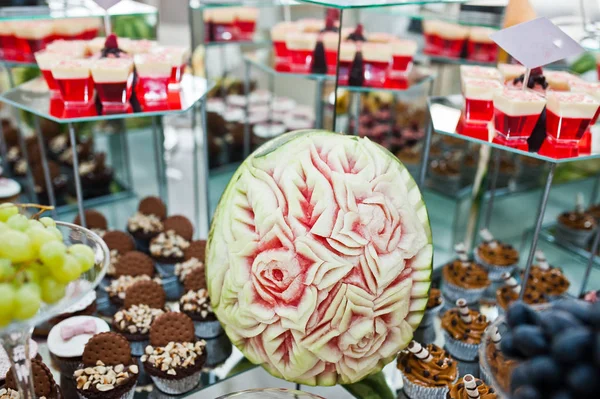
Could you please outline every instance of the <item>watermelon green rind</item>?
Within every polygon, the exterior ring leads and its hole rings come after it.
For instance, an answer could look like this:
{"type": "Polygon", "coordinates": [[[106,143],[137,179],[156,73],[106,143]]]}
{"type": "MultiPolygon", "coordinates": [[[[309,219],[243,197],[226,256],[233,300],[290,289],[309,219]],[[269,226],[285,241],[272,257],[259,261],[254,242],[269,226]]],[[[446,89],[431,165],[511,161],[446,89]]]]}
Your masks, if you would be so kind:
{"type": "MultiPolygon", "coordinates": [[[[401,162],[384,150],[397,164],[383,160],[386,174],[392,167],[396,168],[406,186],[398,192],[402,193],[423,229],[425,244],[410,263],[412,286],[404,315],[403,327],[393,335],[394,339],[380,350],[387,354],[379,358],[364,359],[358,364],[369,363],[369,368],[346,374],[344,370],[345,364],[338,364],[334,370],[315,368],[311,369],[313,353],[307,358],[290,353],[294,356],[300,369],[295,369],[294,362],[286,365],[278,364],[278,353],[266,354],[273,346],[270,340],[280,335],[273,335],[260,345],[250,344],[249,335],[254,336],[253,340],[263,340],[270,335],[258,332],[262,322],[251,319],[257,315],[266,323],[272,315],[271,311],[264,312],[261,305],[253,304],[256,293],[241,294],[243,285],[248,286],[251,277],[240,266],[238,259],[253,251],[253,247],[244,247],[239,240],[226,244],[222,236],[225,232],[231,237],[253,234],[251,229],[246,232],[244,223],[253,218],[262,223],[276,223],[278,211],[276,198],[285,191],[285,178],[278,184],[262,171],[278,170],[280,163],[272,163],[279,157],[281,161],[292,167],[301,167],[301,162],[294,157],[294,148],[306,148],[314,142],[327,143],[338,135],[329,132],[314,130],[305,130],[284,135],[260,147],[241,165],[232,178],[219,202],[209,234],[206,254],[206,273],[213,307],[233,344],[243,352],[252,363],[261,365],[274,376],[308,385],[333,385],[338,383],[349,384],[379,371],[388,363],[393,361],[398,351],[412,339],[412,333],[419,324],[425,309],[433,256],[431,230],[426,209],[417,185],[401,162]],[[240,179],[250,179],[263,189],[249,194],[251,188],[240,191],[240,179]],[[253,214],[249,216],[231,209],[233,202],[237,208],[243,205],[251,206],[253,214]],[[247,310],[253,308],[253,316],[248,318],[247,310]],[[257,219],[256,213],[262,214],[266,219],[257,219]],[[223,265],[223,253],[227,258],[223,265]],[[230,320],[237,320],[233,325],[230,320]]],[[[359,159],[380,156],[372,142],[356,137],[342,136],[346,140],[340,143],[342,154],[347,149],[359,159]]],[[[280,230],[277,234],[281,240],[287,240],[291,231],[280,230]]],[[[320,195],[319,186],[313,185],[309,190],[320,195]]],[[[332,152],[337,151],[333,146],[336,142],[330,142],[328,149],[332,152]]],[[[307,184],[312,177],[305,176],[307,184]]],[[[347,176],[350,182],[355,177],[347,176]]],[[[374,168],[382,167],[380,162],[374,168]]]]}

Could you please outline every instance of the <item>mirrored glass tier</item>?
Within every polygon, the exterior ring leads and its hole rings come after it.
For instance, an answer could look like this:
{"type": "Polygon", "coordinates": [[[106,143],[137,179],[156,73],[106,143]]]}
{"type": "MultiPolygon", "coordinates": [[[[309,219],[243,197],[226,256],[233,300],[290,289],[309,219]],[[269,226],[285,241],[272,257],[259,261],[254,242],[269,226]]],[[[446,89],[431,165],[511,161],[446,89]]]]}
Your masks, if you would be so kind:
{"type": "MultiPolygon", "coordinates": [[[[569,156],[564,156],[560,158],[555,158],[546,155],[542,155],[537,152],[519,149],[493,142],[491,138],[484,140],[464,134],[457,133],[457,129],[461,131],[461,127],[465,126],[462,121],[464,98],[460,95],[430,97],[428,100],[428,107],[431,119],[433,130],[437,133],[488,146],[508,152],[518,154],[552,163],[565,163],[582,160],[595,159],[600,158],[600,154],[597,149],[592,149],[592,153],[583,155],[569,156]]],[[[485,135],[488,137],[492,137],[494,129],[493,122],[486,126],[477,128],[483,130],[477,132],[477,136],[485,135]]],[[[533,136],[537,133],[534,131],[533,136]]]]}
{"type": "Polygon", "coordinates": [[[326,7],[342,9],[365,8],[387,7],[392,6],[427,4],[442,4],[463,3],[468,1],[466,0],[297,0],[301,2],[320,5],[326,7]]]}
{"type": "Polygon", "coordinates": [[[436,20],[468,26],[499,28],[501,24],[501,18],[493,18],[487,13],[482,13],[466,12],[457,8],[457,12],[453,12],[446,9],[441,10],[424,7],[418,8],[418,6],[408,7],[404,6],[394,6],[383,8],[370,8],[367,11],[377,14],[384,14],[393,17],[408,18],[418,20],[436,20]]]}
{"type": "Polygon", "coordinates": [[[145,106],[141,105],[137,102],[132,100],[125,113],[106,113],[98,100],[81,107],[66,107],[62,98],[50,94],[44,81],[40,78],[36,78],[0,95],[0,101],[6,103],[44,118],[60,123],[80,122],[135,118],[149,116],[175,114],[187,111],[206,95],[213,85],[205,79],[186,74],[183,78],[179,89],[169,90],[164,101],[145,106]]]}
{"type": "MultiPolygon", "coordinates": [[[[570,253],[574,254],[583,259],[587,261],[590,257],[590,253],[591,239],[588,247],[582,247],[569,242],[563,239],[558,238],[556,234],[556,225],[551,225],[542,229],[540,234],[540,238],[546,242],[550,243],[570,253]]],[[[594,264],[600,264],[600,259],[597,255],[594,258],[594,264]]]]}
{"type": "Polygon", "coordinates": [[[216,8],[240,6],[262,7],[266,8],[270,7],[283,6],[296,5],[301,4],[297,1],[293,0],[190,0],[189,5],[191,9],[216,8]]]}

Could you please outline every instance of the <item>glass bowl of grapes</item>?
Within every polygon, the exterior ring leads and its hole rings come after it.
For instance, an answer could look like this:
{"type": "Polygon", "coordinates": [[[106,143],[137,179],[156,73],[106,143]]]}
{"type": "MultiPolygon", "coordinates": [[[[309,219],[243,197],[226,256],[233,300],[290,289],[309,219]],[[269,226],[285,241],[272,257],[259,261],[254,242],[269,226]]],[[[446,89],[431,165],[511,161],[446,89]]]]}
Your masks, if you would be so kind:
{"type": "Polygon", "coordinates": [[[498,318],[488,328],[483,338],[479,351],[481,377],[489,385],[495,388],[499,397],[516,399],[523,398],[597,398],[600,391],[600,314],[600,301],[594,304],[573,298],[564,298],[548,304],[531,306],[519,301],[511,305],[504,316],[498,318]]]}
{"type": "Polygon", "coordinates": [[[25,206],[3,203],[0,207],[0,343],[4,348],[16,373],[16,378],[21,398],[33,397],[29,346],[30,338],[34,327],[60,314],[79,301],[97,286],[105,274],[109,261],[109,252],[103,240],[95,233],[83,227],[65,222],[56,221],[49,217],[36,217],[30,218],[21,213],[25,206]]]}
{"type": "Polygon", "coordinates": [[[255,389],[238,392],[219,397],[218,399],[290,399],[324,399],[320,396],[317,396],[309,393],[296,390],[283,389],[277,388],[268,388],[266,389],[255,389]]]}

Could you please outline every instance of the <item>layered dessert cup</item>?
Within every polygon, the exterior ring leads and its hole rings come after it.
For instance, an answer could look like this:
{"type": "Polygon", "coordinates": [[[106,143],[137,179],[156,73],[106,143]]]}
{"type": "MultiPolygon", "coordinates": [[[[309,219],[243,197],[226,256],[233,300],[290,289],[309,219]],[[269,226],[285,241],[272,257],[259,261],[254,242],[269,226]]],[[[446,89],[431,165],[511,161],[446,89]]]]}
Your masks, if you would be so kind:
{"type": "Polygon", "coordinates": [[[306,73],[310,72],[313,58],[313,55],[317,40],[317,33],[305,33],[293,32],[286,35],[286,45],[289,56],[291,72],[302,73],[306,73]]]}
{"type": "Polygon", "coordinates": [[[179,87],[190,55],[189,49],[185,47],[174,46],[170,47],[164,47],[156,48],[153,52],[161,54],[166,54],[170,59],[172,64],[171,73],[169,84],[171,89],[175,89],[179,87]]]}
{"type": "Polygon", "coordinates": [[[59,89],[66,108],[75,108],[88,107],[94,100],[94,88],[93,81],[91,77],[91,62],[88,60],[63,60],[51,66],[51,73],[56,82],[59,89]]]}
{"type": "Polygon", "coordinates": [[[352,66],[353,61],[356,55],[356,43],[349,41],[340,43],[339,66],[339,74],[338,79],[339,85],[346,86],[348,85],[350,71],[352,66]]]}
{"type": "Polygon", "coordinates": [[[498,69],[501,75],[502,75],[502,79],[505,83],[514,81],[517,78],[526,73],[526,69],[523,65],[513,64],[499,64],[498,69]]]}
{"type": "Polygon", "coordinates": [[[43,50],[35,53],[35,59],[46,82],[50,91],[53,96],[60,97],[60,93],[58,85],[54,78],[51,70],[53,66],[59,63],[60,61],[65,59],[66,57],[64,53],[52,52],[47,50],[43,50]]]}
{"type": "Polygon", "coordinates": [[[454,58],[459,58],[462,52],[465,43],[469,33],[469,29],[460,25],[439,21],[424,21],[425,49],[425,53],[454,58]]]}
{"type": "Polygon", "coordinates": [[[377,43],[371,43],[367,42],[362,44],[362,53],[364,61],[364,85],[371,87],[385,87],[388,70],[390,66],[391,56],[391,47],[389,44],[377,43]]]}
{"type": "Polygon", "coordinates": [[[1,55],[3,59],[8,60],[13,60],[17,58],[16,39],[14,33],[13,24],[9,22],[0,22],[0,43],[1,55]]]}
{"type": "Polygon", "coordinates": [[[87,29],[86,25],[77,19],[72,19],[70,20],[58,21],[54,24],[53,35],[54,40],[84,39],[87,29]]]}
{"type": "Polygon", "coordinates": [[[290,71],[289,64],[290,61],[289,54],[286,43],[286,37],[288,33],[294,32],[298,29],[296,24],[291,22],[281,22],[271,27],[271,38],[273,45],[275,60],[275,70],[282,72],[290,71]]]}
{"type": "Polygon", "coordinates": [[[235,9],[224,7],[225,8],[212,9],[210,15],[210,24],[212,27],[212,35],[215,41],[231,41],[238,40],[240,36],[239,33],[239,29],[235,23],[236,18],[235,9]]]}
{"type": "Polygon", "coordinates": [[[83,58],[87,56],[87,46],[88,42],[83,40],[56,40],[46,45],[46,50],[53,52],[63,53],[68,55],[70,59],[76,59],[83,58]]]}
{"type": "Polygon", "coordinates": [[[256,26],[256,22],[259,16],[259,12],[257,8],[249,7],[237,7],[235,11],[235,25],[237,29],[239,37],[239,40],[248,41],[252,40],[255,32],[256,26]]]}
{"type": "Polygon", "coordinates": [[[549,71],[545,70],[543,74],[544,74],[550,90],[557,91],[570,91],[570,83],[573,82],[582,81],[582,79],[577,76],[565,71],[549,71]]]}
{"type": "Polygon", "coordinates": [[[338,54],[338,50],[339,34],[336,32],[324,32],[322,36],[322,40],[325,50],[325,54],[328,74],[335,74],[337,62],[338,54]]]}
{"type": "MultiPolygon", "coordinates": [[[[600,102],[600,82],[589,82],[582,80],[572,80],[569,84],[572,92],[577,92],[586,93],[600,102]]],[[[592,145],[592,137],[590,128],[597,122],[600,111],[600,107],[591,122],[589,127],[584,134],[578,145],[580,154],[590,154],[592,145]]]]}
{"type": "Polygon", "coordinates": [[[495,42],[489,36],[497,30],[489,28],[481,27],[471,27],[468,34],[467,55],[467,59],[475,61],[486,62],[493,62],[496,60],[498,53],[498,48],[495,42]]]}
{"type": "Polygon", "coordinates": [[[45,48],[48,43],[52,40],[53,29],[53,25],[51,21],[40,21],[30,22],[28,21],[19,23],[19,29],[15,30],[17,58],[19,60],[30,62],[34,62],[34,53],[45,48]]]}
{"type": "Polygon", "coordinates": [[[412,66],[413,58],[417,50],[417,43],[412,40],[402,40],[398,39],[390,42],[392,57],[392,63],[390,73],[391,76],[399,75],[406,75],[412,66]]]}
{"type": "Polygon", "coordinates": [[[144,39],[140,40],[134,40],[124,39],[118,38],[118,45],[120,49],[134,56],[138,54],[145,54],[150,53],[156,50],[158,46],[157,42],[153,40],[148,40],[144,39]]]}
{"type": "Polygon", "coordinates": [[[517,90],[505,89],[500,92],[495,94],[493,98],[495,133],[494,141],[508,146],[527,149],[527,140],[531,134],[546,104],[546,100],[540,95],[530,90],[517,90]]]}
{"type": "Polygon", "coordinates": [[[171,58],[165,54],[148,53],[146,54],[139,54],[134,57],[134,61],[137,74],[137,79],[136,92],[139,100],[146,106],[159,106],[166,105],[168,100],[168,94],[169,82],[171,78],[172,66],[171,58]]]}
{"type": "Polygon", "coordinates": [[[133,79],[133,60],[130,58],[101,58],[93,62],[91,66],[91,72],[94,84],[103,108],[103,111],[107,113],[118,113],[127,112],[132,91],[133,79]]]}
{"type": "Polygon", "coordinates": [[[495,80],[471,78],[464,78],[462,81],[462,91],[465,99],[464,110],[464,115],[466,123],[486,123],[492,120],[494,116],[493,98],[495,94],[501,92],[503,88],[502,84],[495,80]]]}
{"type": "Polygon", "coordinates": [[[497,68],[489,67],[478,66],[460,65],[460,73],[461,79],[470,78],[484,79],[501,81],[503,80],[501,72],[497,68]]]}

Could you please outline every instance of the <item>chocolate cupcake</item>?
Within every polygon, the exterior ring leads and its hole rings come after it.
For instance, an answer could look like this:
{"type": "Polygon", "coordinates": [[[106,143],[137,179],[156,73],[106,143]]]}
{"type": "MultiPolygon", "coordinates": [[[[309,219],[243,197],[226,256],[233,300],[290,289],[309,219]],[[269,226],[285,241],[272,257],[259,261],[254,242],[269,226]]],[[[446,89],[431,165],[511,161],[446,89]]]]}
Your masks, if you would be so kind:
{"type": "Polygon", "coordinates": [[[491,340],[489,341],[484,350],[483,355],[486,358],[489,370],[481,364],[480,370],[482,379],[486,384],[491,385],[495,380],[502,389],[503,391],[508,392],[510,387],[511,373],[518,363],[516,360],[506,358],[500,349],[501,336],[497,327],[493,327],[494,329],[491,340]]]}
{"type": "MultiPolygon", "coordinates": [[[[504,313],[513,302],[519,300],[521,289],[521,287],[513,276],[507,273],[503,277],[505,282],[504,286],[497,289],[496,294],[496,300],[499,313],[504,313]]],[[[532,305],[546,303],[548,302],[548,298],[542,290],[537,285],[536,281],[529,278],[523,298],[524,302],[532,305]]]]}
{"type": "Polygon", "coordinates": [[[84,198],[92,198],[110,194],[110,185],[113,179],[113,170],[105,164],[106,158],[106,154],[102,153],[97,153],[92,157],[79,163],[79,171],[81,179],[81,184],[84,198]]]}
{"type": "Polygon", "coordinates": [[[475,398],[484,399],[497,399],[498,397],[494,388],[489,386],[479,379],[470,374],[468,374],[461,378],[451,387],[446,399],[471,399],[475,398]]]}
{"type": "Polygon", "coordinates": [[[442,270],[443,281],[442,292],[445,297],[453,302],[463,297],[470,305],[479,301],[490,284],[487,272],[484,267],[474,262],[468,260],[464,245],[457,245],[456,249],[459,259],[453,261],[445,265],[442,270]]]}
{"type": "Polygon", "coordinates": [[[537,264],[532,266],[528,283],[536,286],[550,300],[561,298],[566,294],[570,286],[570,283],[568,279],[563,273],[561,269],[557,267],[552,267],[547,261],[542,251],[538,250],[536,253],[536,258],[537,264]]]}
{"type": "MultiPolygon", "coordinates": [[[[165,285],[165,289],[169,297],[173,296],[175,300],[178,300],[182,295],[188,291],[188,290],[184,288],[184,282],[186,278],[192,271],[197,270],[203,277],[205,272],[204,267],[204,263],[195,257],[188,258],[188,260],[175,264],[173,277],[168,277],[164,283],[165,285]]],[[[191,246],[194,242],[189,245],[191,246]]]]}
{"type": "Polygon", "coordinates": [[[197,240],[190,242],[189,246],[184,252],[184,258],[186,261],[192,258],[196,258],[201,262],[205,262],[205,254],[207,242],[206,240],[197,240]]]}
{"type": "Polygon", "coordinates": [[[174,264],[184,260],[184,252],[190,245],[194,231],[193,226],[189,220],[183,216],[177,215],[166,218],[163,222],[164,231],[150,241],[150,253],[152,257],[157,263],[162,276],[174,276],[174,264]]]}
{"type": "Polygon", "coordinates": [[[145,348],[149,343],[149,334],[151,325],[157,317],[165,313],[166,295],[161,285],[153,281],[140,281],[127,288],[123,308],[114,314],[112,325],[114,330],[127,338],[130,344],[133,356],[139,357],[143,355],[145,348]]]}
{"type": "Polygon", "coordinates": [[[77,386],[77,392],[81,398],[94,399],[132,399],[134,394],[139,372],[138,366],[134,363],[127,339],[118,333],[110,332],[104,332],[93,336],[87,343],[83,352],[81,366],[73,373],[77,386]]]}
{"type": "Polygon", "coordinates": [[[146,373],[151,376],[154,383],[159,390],[167,394],[181,394],[191,391],[199,384],[203,366],[206,358],[205,347],[205,342],[201,340],[197,341],[195,337],[193,321],[186,315],[178,312],[168,312],[158,317],[154,322],[150,330],[150,345],[146,348],[145,353],[141,358],[146,373]]]}
{"type": "MultiPolygon", "coordinates": [[[[61,389],[56,383],[49,368],[40,360],[36,359],[32,359],[30,372],[32,376],[35,396],[36,398],[57,399],[62,399],[63,395],[61,389]]],[[[6,380],[4,388],[0,392],[0,396],[10,398],[19,398],[18,387],[13,367],[11,368],[6,375],[6,380]]]]}
{"type": "MultiPolygon", "coordinates": [[[[187,315],[194,321],[195,333],[197,337],[207,339],[214,338],[222,334],[223,330],[213,311],[206,288],[190,289],[180,298],[179,302],[180,310],[187,315]]],[[[190,279],[191,274],[188,279],[190,279]]]]}
{"type": "Polygon", "coordinates": [[[447,349],[454,358],[465,361],[472,361],[477,358],[479,345],[480,344],[484,333],[489,323],[486,317],[478,312],[468,308],[467,303],[463,298],[456,301],[457,307],[446,312],[442,318],[442,327],[445,339],[445,344],[447,349]]]}
{"type": "MultiPolygon", "coordinates": [[[[81,137],[76,137],[77,144],[76,147],[77,152],[80,163],[90,158],[93,154],[93,140],[91,137],[79,138],[81,137]]],[[[62,164],[72,169],[73,163],[73,151],[68,140],[66,148],[62,152],[57,155],[55,159],[62,164]]]]}
{"type": "MultiPolygon", "coordinates": [[[[107,232],[108,228],[108,224],[107,220],[103,214],[93,209],[89,209],[84,211],[85,218],[86,222],[86,227],[93,231],[101,237],[107,232]]],[[[77,225],[81,225],[80,215],[78,215],[73,219],[73,224],[77,225]]]]}
{"type": "MultiPolygon", "coordinates": [[[[57,205],[61,205],[65,203],[65,196],[67,189],[67,176],[61,172],[60,168],[54,161],[48,161],[48,167],[53,190],[57,205]]],[[[47,190],[45,176],[43,168],[41,164],[32,166],[32,175],[34,182],[34,188],[39,200],[42,204],[49,204],[49,198],[47,190]]]]}
{"type": "Polygon", "coordinates": [[[110,327],[105,321],[99,318],[90,316],[76,316],[64,320],[53,327],[50,331],[47,341],[47,346],[52,360],[58,367],[61,373],[69,378],[73,378],[73,373],[79,366],[82,361],[82,357],[85,345],[96,334],[109,331],[110,327]]]}
{"type": "Polygon", "coordinates": [[[474,253],[476,262],[484,267],[488,273],[488,278],[492,281],[501,281],[503,273],[512,273],[516,266],[519,260],[519,253],[513,246],[506,244],[494,239],[490,232],[484,228],[480,233],[483,241],[476,249],[474,253]]]}
{"type": "MultiPolygon", "coordinates": [[[[0,386],[3,386],[7,374],[11,366],[10,360],[1,344],[0,347],[0,386]]],[[[29,353],[30,359],[39,358],[38,351],[38,347],[37,342],[30,338],[29,343],[29,353]]]]}
{"type": "MultiPolygon", "coordinates": [[[[118,306],[122,306],[126,297],[126,292],[129,287],[140,281],[150,281],[155,274],[154,263],[150,257],[138,251],[131,251],[121,256],[115,266],[115,279],[111,281],[110,285],[105,288],[109,296],[110,301],[118,306]]],[[[160,279],[155,279],[156,283],[161,283],[160,279]]]]}
{"type": "Polygon", "coordinates": [[[437,316],[443,305],[443,301],[442,296],[440,289],[434,288],[430,288],[428,299],[425,312],[419,328],[424,328],[432,325],[434,320],[437,316]]]}
{"type": "Polygon", "coordinates": [[[106,274],[109,277],[115,277],[115,266],[122,255],[135,250],[135,243],[133,238],[130,234],[120,231],[109,231],[104,234],[102,238],[106,244],[110,252],[110,262],[106,274]]]}
{"type": "Polygon", "coordinates": [[[580,192],[577,196],[576,210],[569,212],[565,212],[560,215],[556,227],[556,239],[570,243],[583,248],[586,248],[597,226],[596,218],[584,211],[582,194],[581,196],[580,192]]]}
{"type": "Polygon", "coordinates": [[[166,219],[167,211],[166,206],[160,198],[150,196],[141,200],[136,213],[128,219],[127,228],[128,232],[134,237],[138,250],[149,253],[149,241],[163,231],[163,227],[162,220],[166,219]]]}
{"type": "Polygon", "coordinates": [[[404,387],[404,393],[411,398],[445,399],[450,386],[458,379],[458,373],[457,362],[445,351],[434,344],[430,344],[425,347],[415,341],[411,341],[408,346],[407,350],[401,352],[398,358],[397,368],[401,371],[404,387]]]}

